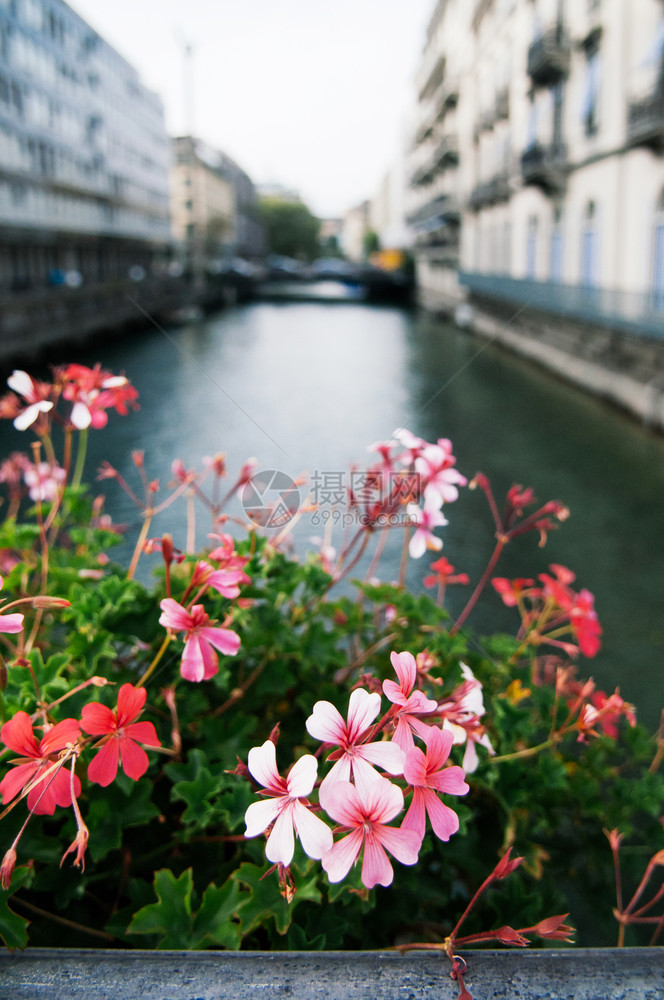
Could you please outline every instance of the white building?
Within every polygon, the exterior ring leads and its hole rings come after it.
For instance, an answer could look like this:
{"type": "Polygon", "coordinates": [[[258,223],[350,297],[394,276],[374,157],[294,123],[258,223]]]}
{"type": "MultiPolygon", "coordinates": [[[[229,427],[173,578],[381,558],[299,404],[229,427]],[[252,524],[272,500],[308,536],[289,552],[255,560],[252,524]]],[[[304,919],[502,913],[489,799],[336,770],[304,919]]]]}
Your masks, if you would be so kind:
{"type": "Polygon", "coordinates": [[[382,249],[405,250],[410,248],[414,236],[406,221],[406,169],[404,156],[400,155],[391,166],[371,200],[369,212],[369,226],[376,234],[382,249]]]}
{"type": "Polygon", "coordinates": [[[664,9],[661,0],[439,0],[431,20],[419,74],[418,120],[411,155],[411,218],[417,230],[418,275],[425,303],[453,306],[461,294],[456,278],[475,293],[597,320],[615,315],[647,325],[664,305],[664,9]]]}
{"type": "Polygon", "coordinates": [[[63,272],[73,270],[87,283],[127,274],[132,267],[150,267],[156,254],[166,246],[170,237],[168,178],[170,151],[160,98],[145,88],[135,70],[62,0],[0,0],[0,289],[32,289],[60,281],[63,272]]]}

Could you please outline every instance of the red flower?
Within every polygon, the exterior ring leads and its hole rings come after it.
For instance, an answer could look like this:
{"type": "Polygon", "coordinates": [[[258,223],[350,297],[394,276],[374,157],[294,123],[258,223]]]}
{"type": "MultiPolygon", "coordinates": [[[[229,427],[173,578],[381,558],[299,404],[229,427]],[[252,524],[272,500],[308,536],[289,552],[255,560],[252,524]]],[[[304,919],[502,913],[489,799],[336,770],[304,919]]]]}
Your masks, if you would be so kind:
{"type": "Polygon", "coordinates": [[[134,722],[143,709],[146,698],[146,690],[126,683],[119,690],[116,712],[99,703],[90,703],[82,709],[81,727],[90,735],[107,737],[88,769],[88,778],[104,787],[109,785],[116,777],[119,759],[125,773],[134,780],[138,780],[146,771],[149,764],[147,754],[137,743],[155,747],[161,745],[153,724],[149,722],[134,722]]]}
{"type": "Polygon", "coordinates": [[[431,564],[430,569],[434,571],[432,575],[425,576],[423,582],[425,587],[432,587],[436,585],[461,584],[466,586],[469,582],[469,578],[468,574],[462,573],[456,573],[455,568],[445,557],[441,557],[436,561],[431,564]]]}
{"type": "MultiPolygon", "coordinates": [[[[58,760],[60,751],[79,737],[80,729],[77,721],[70,718],[63,720],[47,730],[39,742],[35,736],[31,720],[26,712],[18,711],[12,719],[5,723],[0,731],[0,738],[8,748],[21,755],[20,759],[10,762],[17,766],[5,776],[0,784],[0,791],[3,803],[11,802],[27,785],[32,783],[58,760]]],[[[70,774],[61,766],[30,790],[27,797],[28,808],[36,814],[53,815],[56,805],[70,806],[72,802],[71,793],[70,774]]],[[[80,793],[80,780],[74,777],[74,792],[77,797],[80,793]]]]}
{"type": "Polygon", "coordinates": [[[594,596],[586,589],[582,589],[579,593],[574,595],[574,600],[570,612],[570,623],[582,654],[587,657],[593,657],[600,650],[602,629],[594,608],[594,596]]]}
{"type": "Polygon", "coordinates": [[[121,415],[128,415],[128,404],[137,409],[138,392],[128,381],[125,376],[115,376],[103,370],[97,363],[93,369],[77,364],[70,364],[58,372],[64,383],[62,396],[74,404],[70,416],[70,421],[76,429],[99,428],[106,426],[108,419],[106,410],[112,407],[121,415]]]}

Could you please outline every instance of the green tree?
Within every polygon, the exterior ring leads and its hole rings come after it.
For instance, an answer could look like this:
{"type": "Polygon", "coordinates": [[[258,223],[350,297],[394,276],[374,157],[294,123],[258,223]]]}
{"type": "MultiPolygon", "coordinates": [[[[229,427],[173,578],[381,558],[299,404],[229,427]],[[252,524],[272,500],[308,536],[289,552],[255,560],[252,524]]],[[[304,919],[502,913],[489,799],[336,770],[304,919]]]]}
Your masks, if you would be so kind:
{"type": "Polygon", "coordinates": [[[380,240],[378,234],[373,230],[369,228],[364,235],[363,242],[363,248],[364,256],[368,257],[373,253],[379,251],[381,248],[380,240]]]}
{"type": "Polygon", "coordinates": [[[310,261],[318,255],[319,249],[320,220],[313,215],[306,205],[300,202],[288,202],[273,198],[263,198],[260,203],[261,215],[265,228],[269,252],[310,261]]]}

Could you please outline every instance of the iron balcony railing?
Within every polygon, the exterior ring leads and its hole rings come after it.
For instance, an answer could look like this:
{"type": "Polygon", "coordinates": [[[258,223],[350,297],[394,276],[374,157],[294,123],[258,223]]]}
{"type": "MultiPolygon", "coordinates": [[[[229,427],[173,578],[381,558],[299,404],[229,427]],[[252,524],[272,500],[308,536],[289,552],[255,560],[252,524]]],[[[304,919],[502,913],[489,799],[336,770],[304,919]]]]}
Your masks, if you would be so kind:
{"type": "Polygon", "coordinates": [[[528,49],[527,62],[527,72],[535,84],[552,85],[568,74],[570,63],[570,44],[569,39],[561,24],[550,28],[532,42],[528,49]]]}
{"type": "Polygon", "coordinates": [[[447,224],[457,225],[460,220],[460,209],[457,199],[453,195],[443,194],[432,199],[408,217],[408,224],[420,231],[432,231],[447,224]]]}
{"type": "Polygon", "coordinates": [[[664,288],[647,293],[639,293],[527,279],[517,279],[500,275],[461,271],[458,279],[474,296],[508,303],[569,319],[626,331],[637,335],[664,339],[664,288]]]}
{"type": "Polygon", "coordinates": [[[503,120],[509,118],[509,91],[508,87],[504,87],[497,92],[495,100],[494,113],[494,120],[497,121],[503,120]]]}
{"type": "Polygon", "coordinates": [[[568,164],[566,147],[561,143],[546,144],[535,143],[523,152],[521,156],[521,170],[522,178],[525,184],[538,186],[548,193],[561,193],[565,188],[568,164]]]}
{"type": "Polygon", "coordinates": [[[448,134],[443,136],[436,147],[434,154],[434,162],[437,167],[442,168],[455,165],[459,163],[459,146],[458,137],[452,134],[448,134]]]}
{"type": "Polygon", "coordinates": [[[508,177],[504,172],[496,175],[488,181],[478,184],[472,191],[469,200],[469,207],[474,210],[478,210],[486,206],[509,200],[511,193],[511,189],[508,177]]]}
{"type": "Polygon", "coordinates": [[[664,150],[664,75],[660,74],[657,88],[653,93],[645,98],[633,101],[628,105],[627,120],[627,143],[632,146],[641,145],[649,146],[657,150],[664,150]]]}
{"type": "Polygon", "coordinates": [[[436,120],[440,120],[445,117],[448,111],[455,107],[458,101],[459,91],[458,82],[453,79],[448,79],[443,81],[435,98],[434,106],[436,120]]]}

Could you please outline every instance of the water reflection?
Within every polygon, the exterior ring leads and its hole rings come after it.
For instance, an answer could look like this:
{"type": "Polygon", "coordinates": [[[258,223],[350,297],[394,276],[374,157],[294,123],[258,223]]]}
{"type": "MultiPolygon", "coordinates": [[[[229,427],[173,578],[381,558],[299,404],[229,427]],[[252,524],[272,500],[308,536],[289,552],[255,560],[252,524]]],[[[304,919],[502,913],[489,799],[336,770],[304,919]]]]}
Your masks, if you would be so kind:
{"type": "MultiPolygon", "coordinates": [[[[664,442],[612,409],[510,355],[430,317],[391,308],[355,304],[261,303],[244,306],[163,335],[156,330],[94,351],[85,361],[125,371],[140,391],[141,413],[124,419],[112,417],[107,431],[92,434],[90,468],[105,458],[132,479],[131,449],[145,449],[148,475],[168,482],[173,458],[200,468],[201,457],[225,451],[231,471],[253,454],[262,469],[279,468],[294,477],[301,472],[343,472],[351,461],[366,463],[366,444],[388,437],[396,427],[405,426],[431,441],[442,435],[453,440],[460,470],[470,477],[480,469],[490,476],[499,495],[515,482],[533,486],[540,500],[561,499],[573,514],[541,550],[534,535],[518,540],[507,550],[500,571],[506,575],[535,575],[557,561],[577,571],[579,585],[594,591],[605,632],[604,651],[591,667],[597,682],[608,689],[620,683],[624,696],[638,703],[642,719],[655,726],[659,716],[663,646],[661,575],[664,553],[660,499],[664,488],[664,442]]],[[[448,508],[444,553],[459,568],[477,579],[493,546],[492,528],[483,496],[464,491],[460,502],[448,508]]],[[[515,625],[514,618],[489,595],[470,622],[476,630],[515,625]]],[[[104,484],[114,518],[138,526],[139,518],[115,484],[104,484]]],[[[168,530],[183,544],[183,509],[170,508],[155,525],[155,534],[168,530]]],[[[402,538],[394,538],[386,553],[385,578],[396,577],[402,538]]],[[[322,531],[303,518],[295,532],[299,548],[322,531]]],[[[450,612],[459,612],[465,594],[450,593],[450,612]]],[[[411,567],[410,584],[419,587],[420,567],[411,567]]],[[[199,517],[199,538],[209,527],[199,517]]]]}

